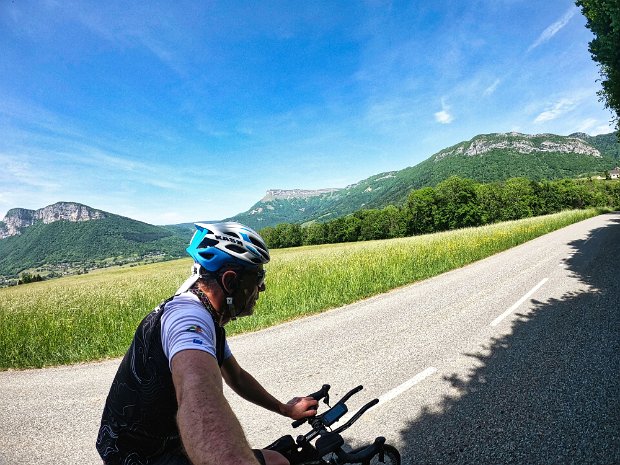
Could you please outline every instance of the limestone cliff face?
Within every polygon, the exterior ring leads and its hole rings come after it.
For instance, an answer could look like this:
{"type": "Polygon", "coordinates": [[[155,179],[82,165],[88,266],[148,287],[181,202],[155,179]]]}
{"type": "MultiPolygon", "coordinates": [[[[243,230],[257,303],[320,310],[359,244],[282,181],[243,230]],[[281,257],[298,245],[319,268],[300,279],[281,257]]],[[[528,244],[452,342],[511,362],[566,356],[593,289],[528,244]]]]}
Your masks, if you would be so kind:
{"type": "Polygon", "coordinates": [[[321,195],[323,194],[335,192],[341,189],[336,188],[328,188],[326,189],[311,190],[295,189],[290,190],[278,189],[272,189],[267,191],[265,196],[261,200],[261,202],[267,202],[275,200],[299,198],[302,199],[321,195]]]}
{"type": "Polygon", "coordinates": [[[435,157],[435,162],[447,157],[458,155],[465,156],[480,156],[493,150],[510,150],[518,153],[527,154],[538,152],[576,153],[601,158],[601,152],[587,143],[576,134],[571,137],[558,138],[552,135],[528,135],[513,132],[505,134],[491,134],[478,136],[470,141],[461,143],[439,152],[435,157]]]}
{"type": "Polygon", "coordinates": [[[0,224],[0,239],[20,234],[22,230],[33,225],[39,221],[46,224],[58,221],[69,221],[73,222],[95,220],[106,218],[108,216],[105,212],[91,208],[82,204],[66,202],[58,202],[58,203],[36,210],[17,208],[9,210],[0,224]]]}

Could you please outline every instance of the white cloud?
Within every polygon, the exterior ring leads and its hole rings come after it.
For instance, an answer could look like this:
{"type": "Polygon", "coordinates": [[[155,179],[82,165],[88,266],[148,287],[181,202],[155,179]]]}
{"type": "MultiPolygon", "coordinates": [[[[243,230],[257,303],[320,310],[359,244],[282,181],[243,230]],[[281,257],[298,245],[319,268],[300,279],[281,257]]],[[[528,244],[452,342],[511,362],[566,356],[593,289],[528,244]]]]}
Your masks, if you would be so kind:
{"type": "Polygon", "coordinates": [[[607,134],[615,131],[615,130],[610,123],[602,123],[598,120],[594,118],[587,118],[579,125],[576,132],[582,132],[593,136],[601,134],[607,134]]]}
{"type": "Polygon", "coordinates": [[[571,18],[575,15],[578,10],[577,7],[573,5],[568,10],[561,18],[546,28],[537,39],[534,43],[531,44],[527,51],[530,51],[548,41],[563,28],[567,25],[571,18]]]}
{"type": "Polygon", "coordinates": [[[60,184],[45,178],[49,175],[43,170],[38,169],[36,165],[26,161],[24,156],[0,153],[0,163],[3,167],[3,171],[0,175],[0,183],[6,182],[14,190],[22,186],[28,186],[34,188],[48,190],[55,190],[59,188],[60,184]]]}
{"type": "Polygon", "coordinates": [[[610,124],[606,124],[598,125],[589,130],[588,134],[593,136],[601,134],[606,134],[610,133],[615,132],[615,128],[610,124]]]}
{"type": "Polygon", "coordinates": [[[441,104],[442,106],[442,110],[434,114],[436,121],[442,124],[449,124],[454,120],[454,116],[450,113],[450,107],[446,104],[444,99],[442,99],[441,104]]]}
{"type": "Polygon", "coordinates": [[[487,87],[483,93],[484,96],[489,96],[493,94],[497,88],[501,81],[499,80],[501,79],[497,79],[488,87],[487,87]]]}
{"type": "Polygon", "coordinates": [[[564,98],[554,104],[548,109],[544,111],[537,116],[534,121],[536,123],[541,123],[557,119],[559,117],[575,108],[577,102],[574,100],[564,98]]]}

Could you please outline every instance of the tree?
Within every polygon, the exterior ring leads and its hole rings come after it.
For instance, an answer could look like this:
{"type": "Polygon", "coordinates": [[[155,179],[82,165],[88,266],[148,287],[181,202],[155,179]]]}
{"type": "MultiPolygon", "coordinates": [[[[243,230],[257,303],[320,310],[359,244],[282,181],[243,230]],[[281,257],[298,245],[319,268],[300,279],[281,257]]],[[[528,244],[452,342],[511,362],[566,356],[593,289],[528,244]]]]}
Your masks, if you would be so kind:
{"type": "Polygon", "coordinates": [[[283,248],[288,247],[296,247],[302,245],[302,241],[303,237],[301,228],[302,227],[298,224],[281,223],[283,224],[278,224],[275,228],[275,232],[279,239],[280,243],[279,247],[283,248]]]}
{"type": "Polygon", "coordinates": [[[602,89],[598,94],[607,107],[615,113],[614,119],[616,124],[616,129],[620,131],[620,3],[616,0],[577,0],[576,5],[581,7],[582,12],[587,20],[587,26],[595,36],[589,44],[589,49],[593,59],[600,64],[600,71],[602,79],[602,89]]]}
{"type": "Polygon", "coordinates": [[[348,216],[335,219],[326,224],[326,238],[328,243],[354,242],[357,241],[361,224],[361,220],[353,215],[346,215],[348,216]]]}
{"type": "Polygon", "coordinates": [[[325,224],[315,222],[308,225],[302,228],[303,236],[303,245],[313,245],[322,244],[326,242],[325,224]]]}
{"type": "Polygon", "coordinates": [[[504,207],[503,187],[498,183],[489,183],[487,184],[480,184],[476,185],[476,194],[480,208],[481,224],[486,224],[498,222],[502,218],[504,207]]]}
{"type": "Polygon", "coordinates": [[[504,207],[501,220],[514,220],[533,216],[533,207],[535,202],[533,182],[525,178],[511,178],[506,181],[503,186],[504,203],[504,207]]]}
{"type": "Polygon", "coordinates": [[[438,184],[435,189],[437,197],[436,224],[439,230],[447,230],[465,227],[477,226],[481,224],[480,209],[476,193],[476,184],[473,180],[460,178],[456,176],[453,176],[438,184]]]}
{"type": "Polygon", "coordinates": [[[18,282],[18,284],[24,284],[43,281],[43,277],[39,274],[32,274],[28,272],[23,272],[20,276],[18,282]]]}
{"type": "Polygon", "coordinates": [[[435,232],[435,220],[437,205],[437,198],[434,188],[430,187],[426,187],[413,191],[409,194],[406,208],[407,224],[407,232],[410,234],[420,234],[435,232]]]}
{"type": "Polygon", "coordinates": [[[399,231],[399,227],[400,213],[398,208],[394,206],[389,206],[381,210],[377,209],[360,210],[354,215],[360,219],[359,240],[371,240],[384,239],[398,237],[399,231]]]}

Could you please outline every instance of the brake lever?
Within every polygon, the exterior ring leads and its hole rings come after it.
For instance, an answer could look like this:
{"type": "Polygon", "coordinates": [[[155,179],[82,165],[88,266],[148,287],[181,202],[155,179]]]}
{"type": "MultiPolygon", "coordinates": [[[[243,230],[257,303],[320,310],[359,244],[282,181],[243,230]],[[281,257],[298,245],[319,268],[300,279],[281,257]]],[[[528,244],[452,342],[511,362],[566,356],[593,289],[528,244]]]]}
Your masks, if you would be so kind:
{"type": "MultiPolygon", "coordinates": [[[[320,390],[305,397],[310,397],[320,402],[321,398],[325,404],[329,406],[329,396],[330,384],[324,384],[320,390]]],[[[307,421],[309,421],[317,417],[317,415],[312,416],[301,419],[292,422],[292,427],[296,428],[302,425],[307,421]]]]}

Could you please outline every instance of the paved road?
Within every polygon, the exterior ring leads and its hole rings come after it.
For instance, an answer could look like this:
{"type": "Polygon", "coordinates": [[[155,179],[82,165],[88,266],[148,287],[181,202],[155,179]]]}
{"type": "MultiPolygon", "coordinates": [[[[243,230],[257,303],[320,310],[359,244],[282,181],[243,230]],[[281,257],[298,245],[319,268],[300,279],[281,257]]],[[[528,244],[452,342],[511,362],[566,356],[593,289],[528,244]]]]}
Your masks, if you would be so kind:
{"type": "MultiPolygon", "coordinates": [[[[364,383],[365,389],[351,400],[354,408],[377,396],[382,401],[347,432],[347,439],[355,445],[381,433],[400,448],[406,463],[620,463],[620,277],[620,214],[610,214],[587,220],[462,269],[349,306],[267,330],[233,338],[230,343],[239,361],[271,390],[284,398],[316,390],[324,382],[332,384],[333,399],[356,385],[364,383]]],[[[51,369],[0,373],[0,465],[99,463],[93,446],[101,408],[119,360],[51,369]]],[[[287,421],[245,403],[227,390],[227,395],[254,446],[260,446],[291,430],[287,421]]]]}

